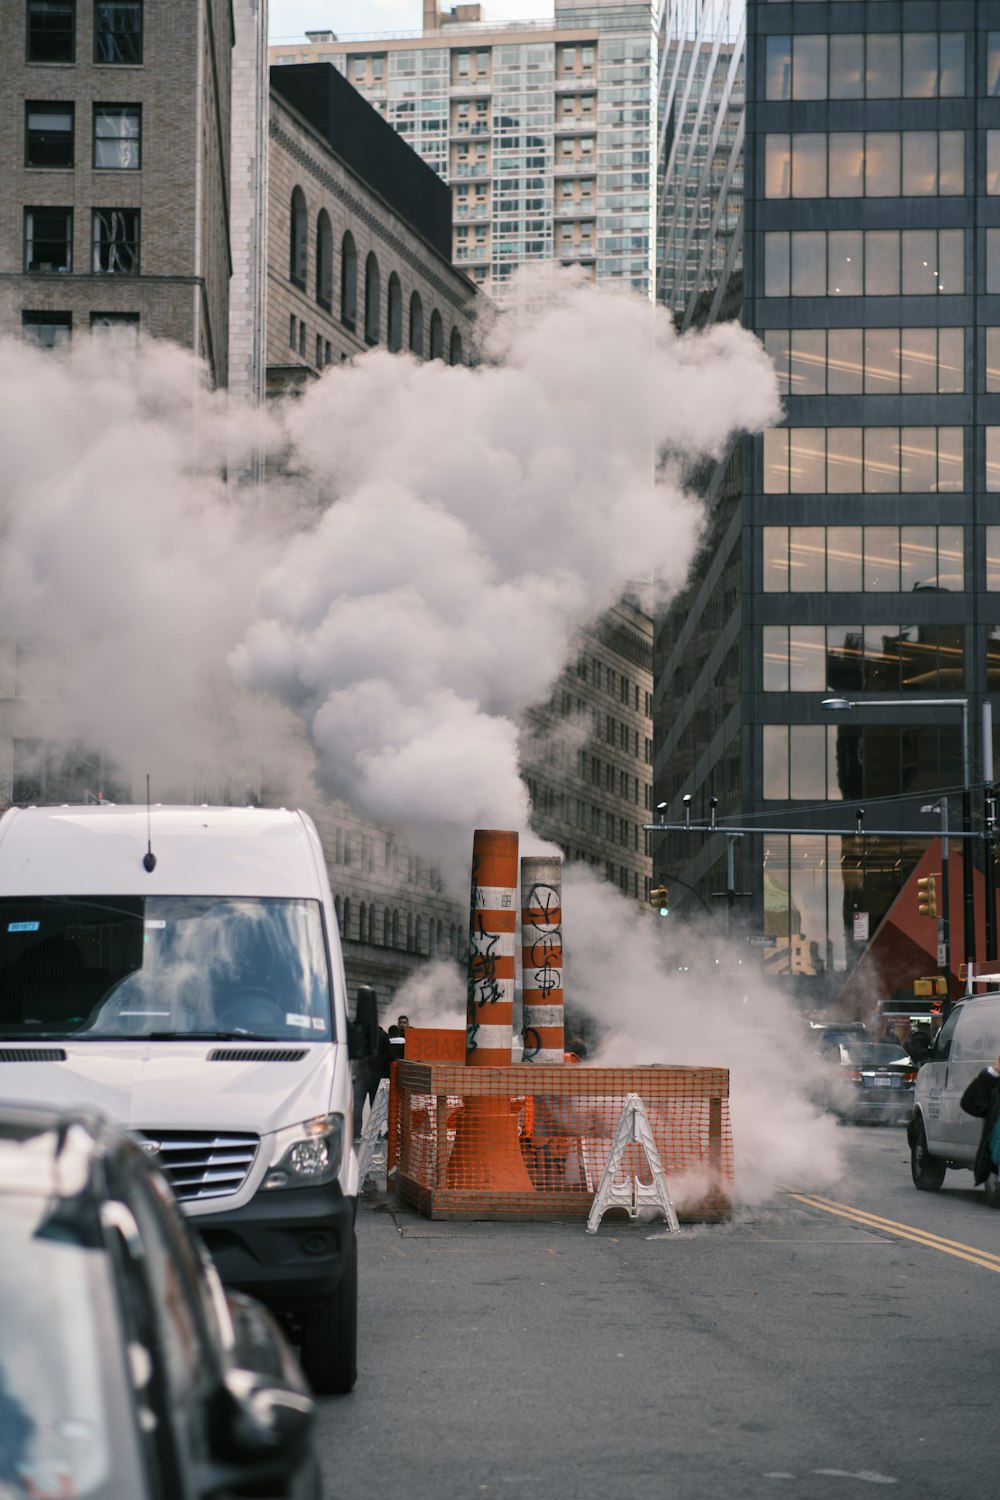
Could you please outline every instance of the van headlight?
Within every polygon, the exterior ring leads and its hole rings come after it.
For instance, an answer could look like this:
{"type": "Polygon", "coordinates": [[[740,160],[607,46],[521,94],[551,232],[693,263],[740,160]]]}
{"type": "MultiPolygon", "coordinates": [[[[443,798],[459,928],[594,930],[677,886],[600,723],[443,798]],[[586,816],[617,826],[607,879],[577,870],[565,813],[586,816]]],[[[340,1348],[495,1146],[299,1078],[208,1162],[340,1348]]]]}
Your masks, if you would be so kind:
{"type": "Polygon", "coordinates": [[[263,1190],[326,1184],[338,1177],[342,1163],[345,1134],[344,1115],[333,1114],[318,1117],[275,1133],[274,1165],[267,1172],[262,1185],[263,1190]]]}

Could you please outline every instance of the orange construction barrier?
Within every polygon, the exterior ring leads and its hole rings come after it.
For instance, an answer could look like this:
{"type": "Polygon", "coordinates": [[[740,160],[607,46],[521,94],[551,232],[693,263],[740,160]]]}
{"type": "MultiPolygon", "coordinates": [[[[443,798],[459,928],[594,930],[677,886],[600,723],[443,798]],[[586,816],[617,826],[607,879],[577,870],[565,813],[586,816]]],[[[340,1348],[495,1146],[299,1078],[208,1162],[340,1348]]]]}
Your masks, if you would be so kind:
{"type": "MultiPolygon", "coordinates": [[[[656,1067],[609,1069],[572,1066],[481,1068],[403,1062],[394,1066],[388,1161],[400,1198],[429,1218],[521,1220],[586,1220],[606,1166],[628,1094],[641,1097],[680,1220],[722,1220],[730,1216],[733,1170],[728,1071],[720,1068],[656,1067]]],[[[634,1147],[622,1166],[644,1182],[649,1165],[640,1147],[634,1147]]]]}

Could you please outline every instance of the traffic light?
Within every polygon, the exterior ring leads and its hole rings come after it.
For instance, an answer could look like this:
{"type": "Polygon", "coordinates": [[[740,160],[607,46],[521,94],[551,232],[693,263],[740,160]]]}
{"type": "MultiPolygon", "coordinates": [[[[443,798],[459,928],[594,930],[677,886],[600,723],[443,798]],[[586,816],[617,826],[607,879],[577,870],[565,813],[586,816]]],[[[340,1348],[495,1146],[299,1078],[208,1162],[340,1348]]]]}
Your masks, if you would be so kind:
{"type": "Polygon", "coordinates": [[[649,896],[650,904],[656,909],[661,917],[669,916],[669,894],[667,886],[661,885],[651,889],[649,896]]]}
{"type": "Polygon", "coordinates": [[[917,893],[918,913],[933,918],[938,917],[937,892],[937,883],[934,875],[917,878],[917,893]]]}

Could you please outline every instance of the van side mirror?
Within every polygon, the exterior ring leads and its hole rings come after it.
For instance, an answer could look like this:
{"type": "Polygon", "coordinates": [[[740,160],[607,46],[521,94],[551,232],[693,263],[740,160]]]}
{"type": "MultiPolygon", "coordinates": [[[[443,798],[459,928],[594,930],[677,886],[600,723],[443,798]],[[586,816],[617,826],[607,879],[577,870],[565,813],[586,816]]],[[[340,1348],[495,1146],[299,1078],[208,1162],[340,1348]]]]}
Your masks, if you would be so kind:
{"type": "Polygon", "coordinates": [[[209,1433],[212,1459],[201,1467],[199,1493],[206,1496],[259,1493],[287,1496],[302,1453],[309,1439],[315,1416],[314,1402],[307,1395],[282,1384],[280,1378],[259,1375],[256,1371],[230,1369],[211,1411],[209,1433]]]}
{"type": "Polygon", "coordinates": [[[927,1034],[922,1032],[915,1032],[910,1035],[907,1045],[910,1057],[919,1067],[928,1061],[933,1051],[933,1042],[927,1034]]]}

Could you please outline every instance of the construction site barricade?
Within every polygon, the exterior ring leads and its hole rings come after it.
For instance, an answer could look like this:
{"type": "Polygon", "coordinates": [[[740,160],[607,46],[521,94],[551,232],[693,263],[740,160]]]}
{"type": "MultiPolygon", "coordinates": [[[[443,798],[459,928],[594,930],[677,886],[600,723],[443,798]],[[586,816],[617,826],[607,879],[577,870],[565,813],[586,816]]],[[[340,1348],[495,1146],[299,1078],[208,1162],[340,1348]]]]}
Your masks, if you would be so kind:
{"type": "MultiPolygon", "coordinates": [[[[605,1171],[628,1096],[635,1093],[641,1099],[680,1221],[720,1221],[730,1217],[733,1175],[728,1069],[663,1066],[609,1069],[574,1066],[472,1068],[401,1061],[393,1066],[390,1098],[387,1171],[401,1200],[428,1218],[480,1220],[586,1220],[605,1171]]],[[[625,1150],[620,1170],[644,1183],[649,1179],[649,1162],[639,1145],[625,1150]]]]}

